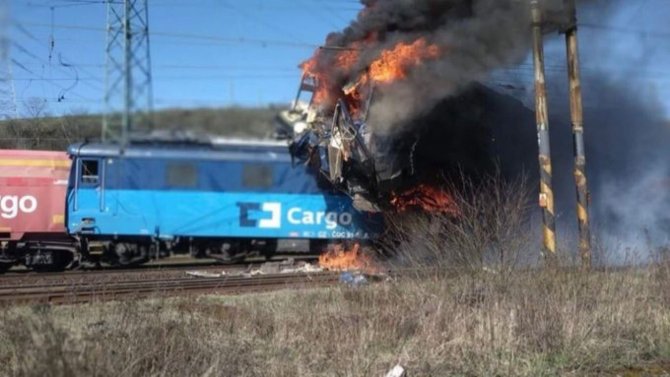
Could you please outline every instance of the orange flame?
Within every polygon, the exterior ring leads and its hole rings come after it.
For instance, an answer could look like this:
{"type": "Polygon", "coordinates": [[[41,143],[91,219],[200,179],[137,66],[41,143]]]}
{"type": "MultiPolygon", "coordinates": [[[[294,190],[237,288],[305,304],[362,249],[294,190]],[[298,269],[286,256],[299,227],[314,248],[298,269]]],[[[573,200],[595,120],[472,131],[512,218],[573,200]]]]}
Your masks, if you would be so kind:
{"type": "Polygon", "coordinates": [[[325,83],[325,75],[320,74],[317,68],[317,63],[320,55],[319,52],[321,51],[317,51],[313,56],[313,57],[301,63],[300,66],[304,74],[302,75],[311,76],[315,79],[316,83],[316,90],[313,95],[313,99],[314,103],[319,104],[323,104],[327,101],[328,97],[328,87],[325,83]]]}
{"type": "Polygon", "coordinates": [[[336,71],[342,72],[344,77],[349,76],[355,72],[362,51],[368,45],[373,44],[377,37],[376,33],[372,33],[365,38],[339,50],[328,49],[327,54],[335,54],[329,61],[331,65],[327,67],[319,66],[320,59],[326,50],[319,50],[308,60],[302,63],[301,67],[304,74],[314,77],[317,81],[317,86],[313,100],[315,104],[328,107],[334,106],[334,98],[344,95],[352,113],[357,113],[363,96],[360,92],[362,87],[369,82],[377,84],[387,84],[406,78],[410,69],[419,65],[426,59],[436,59],[440,54],[440,49],[437,45],[428,43],[425,38],[420,38],[412,42],[399,42],[391,48],[381,52],[378,58],[371,63],[367,71],[358,73],[353,77],[352,84],[343,89],[337,86],[342,83],[328,82],[332,77],[331,72],[336,71]]]}
{"type": "Polygon", "coordinates": [[[369,74],[370,79],[378,83],[387,83],[406,78],[408,69],[419,65],[426,59],[436,59],[439,55],[440,51],[437,45],[427,43],[425,38],[421,38],[411,43],[398,43],[392,49],[383,51],[378,59],[377,59],[370,65],[369,74]]]}
{"type": "Polygon", "coordinates": [[[436,213],[443,213],[457,216],[460,212],[452,196],[447,192],[439,188],[425,184],[420,184],[400,194],[393,194],[390,202],[398,212],[403,212],[413,208],[419,208],[427,212],[436,213]]]}
{"type": "Polygon", "coordinates": [[[334,245],[327,251],[319,256],[319,266],[327,270],[340,271],[354,270],[369,273],[377,273],[379,270],[374,261],[370,256],[362,251],[359,243],[355,243],[350,250],[345,249],[342,245],[334,245]]]}

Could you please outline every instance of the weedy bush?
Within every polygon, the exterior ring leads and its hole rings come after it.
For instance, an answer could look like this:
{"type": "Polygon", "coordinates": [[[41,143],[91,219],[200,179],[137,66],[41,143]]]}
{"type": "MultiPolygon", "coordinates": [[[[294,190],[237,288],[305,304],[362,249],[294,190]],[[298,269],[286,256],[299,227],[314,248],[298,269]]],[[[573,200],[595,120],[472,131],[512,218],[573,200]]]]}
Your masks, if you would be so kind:
{"type": "Polygon", "coordinates": [[[531,191],[526,177],[522,176],[514,180],[505,180],[497,173],[480,178],[477,182],[464,176],[455,184],[449,184],[446,189],[451,195],[459,213],[455,215],[448,213],[411,213],[400,216],[390,216],[385,220],[389,226],[387,236],[382,242],[383,246],[394,259],[398,267],[421,269],[428,268],[439,271],[458,269],[475,271],[487,268],[501,271],[510,271],[519,264],[522,256],[530,254],[531,244],[530,203],[531,191]]]}

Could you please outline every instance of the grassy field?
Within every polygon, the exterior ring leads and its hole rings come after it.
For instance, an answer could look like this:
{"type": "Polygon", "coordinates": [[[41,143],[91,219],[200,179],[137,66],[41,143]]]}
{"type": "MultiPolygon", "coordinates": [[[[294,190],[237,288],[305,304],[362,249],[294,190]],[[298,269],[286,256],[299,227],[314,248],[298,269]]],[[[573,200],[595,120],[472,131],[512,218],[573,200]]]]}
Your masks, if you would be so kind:
{"type": "Polygon", "coordinates": [[[429,273],[356,288],[346,287],[233,297],[210,296],[56,307],[44,306],[2,308],[0,327],[0,376],[381,376],[398,361],[407,366],[412,376],[493,376],[614,375],[644,370],[659,377],[670,357],[670,270],[664,266],[637,270],[587,273],[565,270],[519,272],[512,274],[486,272],[451,274],[429,273]]]}

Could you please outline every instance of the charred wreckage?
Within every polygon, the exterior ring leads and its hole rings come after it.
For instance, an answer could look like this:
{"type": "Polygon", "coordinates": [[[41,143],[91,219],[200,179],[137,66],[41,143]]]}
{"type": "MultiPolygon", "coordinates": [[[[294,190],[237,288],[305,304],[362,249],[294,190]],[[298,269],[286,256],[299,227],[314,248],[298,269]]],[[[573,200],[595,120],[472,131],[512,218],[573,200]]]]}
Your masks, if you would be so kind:
{"type": "Polygon", "coordinates": [[[351,196],[357,209],[365,211],[377,212],[392,204],[398,188],[407,186],[413,174],[411,150],[407,159],[391,158],[386,149],[392,141],[386,137],[372,133],[367,124],[368,109],[375,89],[370,87],[369,94],[360,108],[353,112],[345,99],[339,99],[331,112],[318,111],[314,105],[313,98],[308,102],[302,102],[298,100],[304,92],[314,93],[316,86],[316,78],[305,74],[302,79],[296,101],[291,109],[280,114],[284,124],[291,125],[287,133],[292,139],[289,150],[294,159],[309,166],[319,181],[326,185],[331,185],[351,196]]]}
{"type": "MultiPolygon", "coordinates": [[[[350,25],[342,31],[329,35],[324,46],[317,49],[313,56],[300,65],[303,73],[295,100],[290,108],[279,115],[280,136],[290,139],[290,152],[295,161],[308,165],[320,181],[333,186],[352,197],[358,210],[378,212],[388,209],[402,209],[410,205],[433,211],[454,211],[451,195],[443,189],[445,166],[483,171],[501,156],[493,152],[495,136],[506,125],[490,124],[502,118],[488,102],[501,94],[481,84],[494,70],[522,63],[530,49],[531,21],[531,5],[538,6],[544,16],[543,32],[560,30],[570,23],[565,0],[466,0],[444,1],[363,0],[364,8],[350,25]],[[463,152],[459,155],[449,150],[449,144],[463,152]],[[420,159],[419,154],[432,156],[433,160],[420,159]],[[471,113],[487,113],[483,118],[471,113]]],[[[532,112],[518,101],[512,101],[514,109],[505,108],[507,125],[527,119],[533,125],[532,112]]],[[[532,133],[517,137],[526,141],[531,154],[511,159],[532,161],[533,137],[532,133]]],[[[512,135],[505,135],[507,147],[514,144],[512,135]]],[[[519,144],[510,149],[520,149],[519,144]]]]}

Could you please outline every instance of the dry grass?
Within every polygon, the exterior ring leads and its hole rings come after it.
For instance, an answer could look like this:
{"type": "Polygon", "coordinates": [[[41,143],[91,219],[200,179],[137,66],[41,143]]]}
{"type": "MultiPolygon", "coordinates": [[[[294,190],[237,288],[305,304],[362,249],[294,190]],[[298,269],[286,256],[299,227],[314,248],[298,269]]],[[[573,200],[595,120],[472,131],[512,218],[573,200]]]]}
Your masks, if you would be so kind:
{"type": "Polygon", "coordinates": [[[4,309],[0,326],[0,375],[18,376],[379,376],[399,360],[409,367],[413,376],[568,375],[596,374],[625,367],[659,363],[670,358],[670,280],[668,270],[660,267],[646,270],[587,273],[562,270],[525,272],[507,276],[491,273],[467,274],[419,279],[402,279],[359,288],[342,287],[315,291],[289,292],[230,298],[210,296],[197,299],[180,299],[58,307],[42,306],[4,309]]]}

